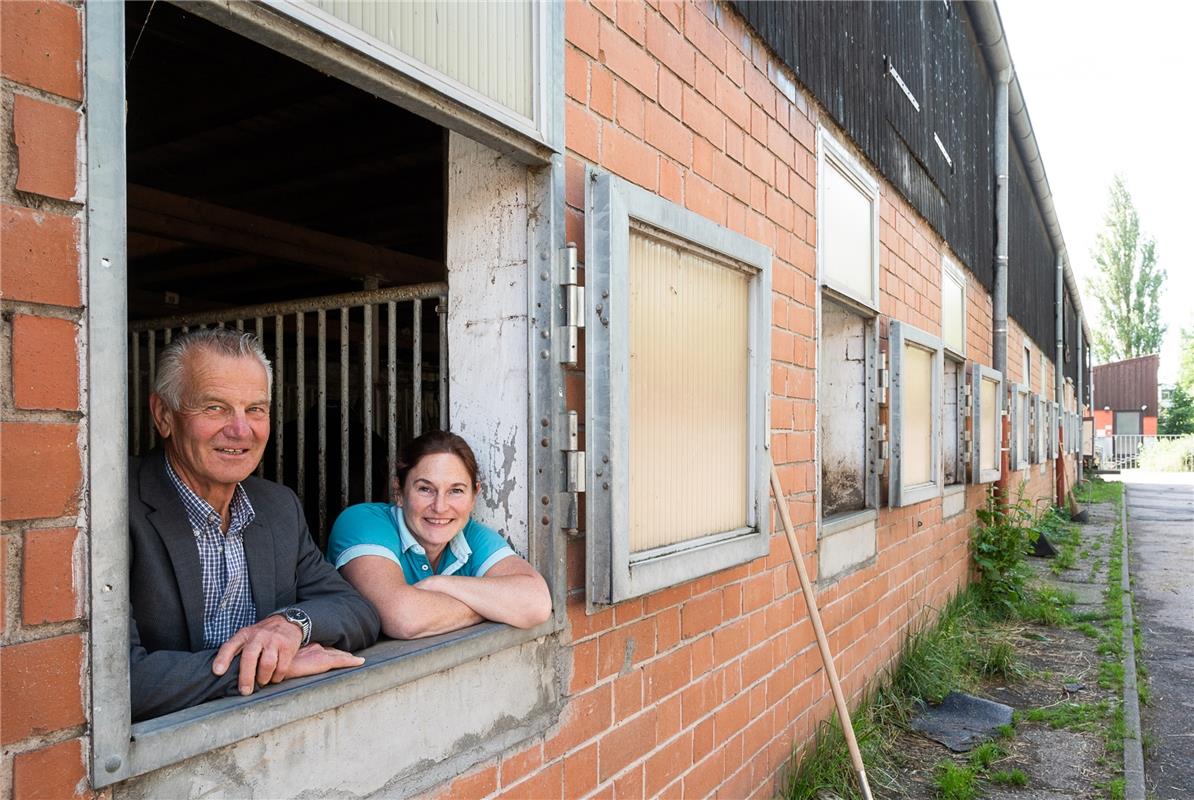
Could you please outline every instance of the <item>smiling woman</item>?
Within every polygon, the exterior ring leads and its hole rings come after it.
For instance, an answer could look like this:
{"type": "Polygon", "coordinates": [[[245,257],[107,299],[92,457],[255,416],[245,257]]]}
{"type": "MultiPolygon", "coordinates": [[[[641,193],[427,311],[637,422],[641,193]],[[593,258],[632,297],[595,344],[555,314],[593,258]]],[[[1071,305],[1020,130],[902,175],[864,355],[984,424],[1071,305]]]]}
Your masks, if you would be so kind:
{"type": "Polygon", "coordinates": [[[490,620],[528,629],[547,620],[552,608],[547,584],[528,562],[517,555],[499,533],[471,519],[479,488],[475,456],[466,442],[455,434],[434,430],[415,439],[405,448],[399,460],[395,482],[396,504],[368,503],[346,508],[332,528],[327,556],[353,586],[379,610],[384,635],[407,640],[442,633],[490,620]]]}

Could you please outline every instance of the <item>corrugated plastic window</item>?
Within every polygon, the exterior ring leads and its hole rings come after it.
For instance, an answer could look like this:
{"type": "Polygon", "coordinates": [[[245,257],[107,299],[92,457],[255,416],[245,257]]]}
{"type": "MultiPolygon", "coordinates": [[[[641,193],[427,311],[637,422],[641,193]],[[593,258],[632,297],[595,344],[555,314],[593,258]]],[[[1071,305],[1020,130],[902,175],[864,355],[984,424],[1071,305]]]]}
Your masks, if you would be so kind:
{"type": "Polygon", "coordinates": [[[843,147],[822,130],[819,137],[818,204],[818,254],[823,284],[870,309],[878,310],[878,217],[879,203],[878,184],[843,147]]]}
{"type": "Polygon", "coordinates": [[[940,340],[901,322],[891,322],[889,343],[891,355],[892,415],[895,437],[893,442],[889,485],[891,506],[905,506],[938,496],[942,488],[937,421],[940,417],[941,401],[940,389],[943,353],[940,340]]]}
{"type": "Polygon", "coordinates": [[[942,339],[946,350],[959,356],[965,357],[966,309],[965,291],[966,278],[959,268],[948,258],[943,258],[942,279],[942,339]]]}
{"type": "Polygon", "coordinates": [[[1029,395],[1027,387],[1022,384],[1014,384],[1012,392],[1013,403],[1012,412],[1012,438],[1013,446],[1012,459],[1013,469],[1022,470],[1028,467],[1030,454],[1030,418],[1029,395]]]}
{"type": "Polygon", "coordinates": [[[973,368],[971,382],[974,410],[972,421],[974,438],[974,462],[972,468],[972,483],[988,483],[999,479],[1000,473],[1001,426],[1003,406],[1003,385],[1001,372],[976,364],[973,368]]]}
{"type": "Polygon", "coordinates": [[[585,282],[586,477],[585,520],[588,592],[593,603],[614,603],[677,584],[768,553],[769,527],[766,391],[770,384],[770,249],[612,175],[590,172],[587,187],[585,282]]]}
{"type": "Polygon", "coordinates": [[[630,230],[630,459],[630,551],[635,553],[748,526],[748,471],[750,440],[747,429],[749,328],[747,316],[751,275],[732,262],[690,250],[643,228],[630,230]]]}

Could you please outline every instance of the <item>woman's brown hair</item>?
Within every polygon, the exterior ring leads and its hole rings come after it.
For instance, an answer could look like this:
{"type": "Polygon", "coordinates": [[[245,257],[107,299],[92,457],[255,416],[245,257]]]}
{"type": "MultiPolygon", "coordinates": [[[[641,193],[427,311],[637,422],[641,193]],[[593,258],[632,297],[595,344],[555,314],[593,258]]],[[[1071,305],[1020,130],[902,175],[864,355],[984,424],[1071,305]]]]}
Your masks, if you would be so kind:
{"type": "Polygon", "coordinates": [[[462,462],[469,476],[471,486],[476,487],[478,483],[478,470],[475,456],[471,448],[463,438],[451,432],[437,430],[428,432],[417,437],[405,446],[399,454],[396,466],[396,475],[399,487],[402,487],[409,472],[426,456],[440,453],[456,455],[462,462]]]}

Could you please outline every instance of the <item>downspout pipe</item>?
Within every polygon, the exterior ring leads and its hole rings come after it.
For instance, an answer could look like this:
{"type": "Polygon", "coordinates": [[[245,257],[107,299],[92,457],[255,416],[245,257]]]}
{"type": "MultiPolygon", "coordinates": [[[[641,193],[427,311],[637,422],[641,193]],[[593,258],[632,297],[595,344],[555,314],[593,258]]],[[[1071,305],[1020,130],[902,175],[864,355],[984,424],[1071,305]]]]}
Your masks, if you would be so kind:
{"type": "MultiPolygon", "coordinates": [[[[1007,342],[1008,322],[1007,299],[1008,273],[1008,223],[1010,182],[1009,131],[1009,87],[1012,71],[1009,65],[997,74],[994,129],[995,213],[996,239],[995,243],[992,324],[992,367],[1005,377],[1004,386],[1010,385],[1007,379],[1007,342]]],[[[1007,498],[1010,475],[1010,415],[1004,415],[1000,422],[1001,437],[1000,448],[1000,475],[997,484],[998,497],[1007,498]]]]}
{"type": "Polygon", "coordinates": [[[1062,427],[1060,423],[1064,406],[1064,378],[1063,359],[1064,337],[1064,260],[1059,253],[1056,262],[1055,297],[1055,354],[1054,363],[1055,401],[1058,411],[1053,421],[1058,425],[1052,434],[1057,444],[1057,457],[1055,461],[1056,479],[1056,498],[1055,505],[1059,508],[1065,508],[1067,497],[1065,463],[1061,434],[1062,427]]]}
{"type": "Polygon", "coordinates": [[[1076,437],[1077,447],[1077,480],[1080,482],[1084,480],[1084,436],[1085,430],[1083,409],[1086,403],[1086,387],[1084,337],[1079,333],[1076,346],[1077,360],[1076,405],[1078,420],[1078,428],[1076,437]]]}

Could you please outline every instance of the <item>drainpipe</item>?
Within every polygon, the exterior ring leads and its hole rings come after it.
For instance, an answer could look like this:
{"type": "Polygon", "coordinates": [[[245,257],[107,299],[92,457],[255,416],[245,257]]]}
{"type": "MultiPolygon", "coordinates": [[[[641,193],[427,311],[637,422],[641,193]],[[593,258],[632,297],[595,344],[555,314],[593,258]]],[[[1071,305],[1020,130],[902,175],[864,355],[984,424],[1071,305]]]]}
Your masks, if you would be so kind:
{"type": "MultiPolygon", "coordinates": [[[[1012,72],[1010,66],[999,71],[997,77],[994,128],[994,143],[996,239],[995,244],[992,326],[993,335],[992,366],[1004,376],[1004,387],[1008,386],[1007,377],[1007,341],[1008,319],[1007,311],[1008,225],[1010,159],[1009,154],[1009,88],[1012,72]]],[[[1007,499],[1010,474],[1010,415],[1005,414],[1001,421],[1000,477],[997,483],[997,492],[1001,498],[1007,499]]]]}
{"type": "Polygon", "coordinates": [[[1059,252],[1056,259],[1055,294],[1055,356],[1054,361],[1055,401],[1058,407],[1057,419],[1058,427],[1052,432],[1057,444],[1057,457],[1055,461],[1056,483],[1056,506],[1064,509],[1066,501],[1066,485],[1065,460],[1061,437],[1061,411],[1064,407],[1064,380],[1063,359],[1064,337],[1064,259],[1059,252]]]}

